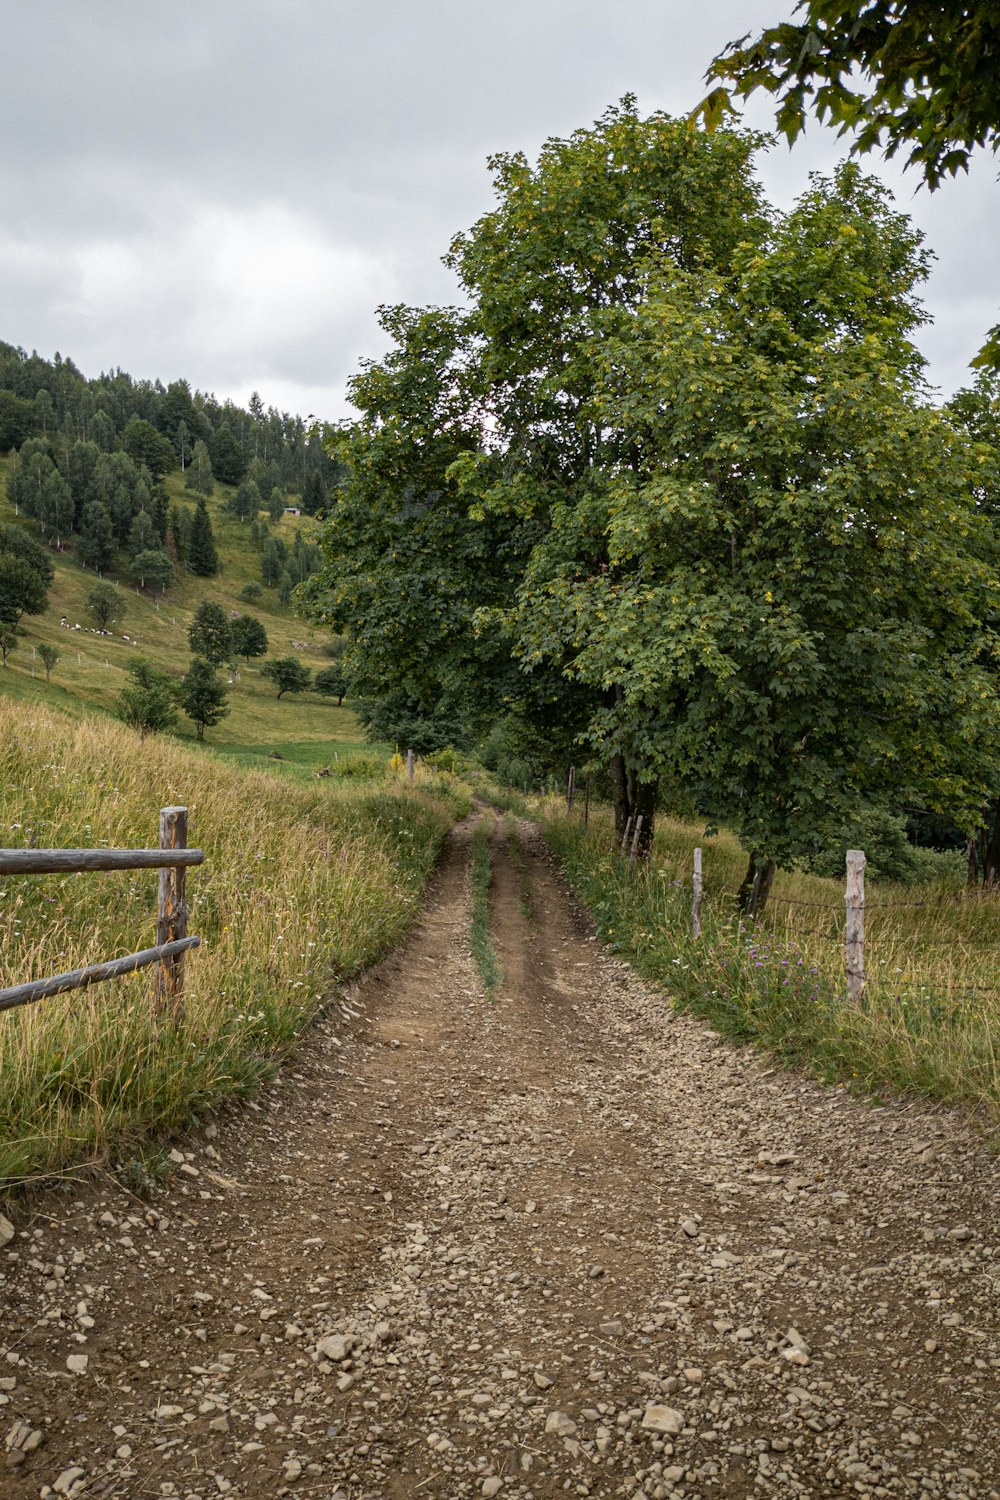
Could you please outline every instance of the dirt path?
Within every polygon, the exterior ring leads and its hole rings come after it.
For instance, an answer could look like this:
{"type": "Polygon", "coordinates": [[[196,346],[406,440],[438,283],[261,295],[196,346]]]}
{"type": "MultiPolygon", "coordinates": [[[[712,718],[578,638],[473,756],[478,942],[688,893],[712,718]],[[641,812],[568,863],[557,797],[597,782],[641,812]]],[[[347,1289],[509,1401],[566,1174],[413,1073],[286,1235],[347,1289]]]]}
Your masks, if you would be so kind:
{"type": "Polygon", "coordinates": [[[312,1029],[306,1046],[267,1093],[185,1142],[177,1176],[146,1204],[115,1187],[74,1184],[39,1197],[0,1259],[5,1309],[0,1365],[0,1424],[8,1449],[0,1496],[312,1496],[325,1500],[455,1500],[459,1497],[840,1495],[999,1496],[1000,1235],[995,1162],[952,1118],[910,1108],[873,1109],[781,1074],[684,1018],[593,942],[530,826],[511,847],[497,824],[493,935],[508,978],[494,1003],[485,1000],[468,955],[468,827],[455,831],[411,942],[312,1029]]]}

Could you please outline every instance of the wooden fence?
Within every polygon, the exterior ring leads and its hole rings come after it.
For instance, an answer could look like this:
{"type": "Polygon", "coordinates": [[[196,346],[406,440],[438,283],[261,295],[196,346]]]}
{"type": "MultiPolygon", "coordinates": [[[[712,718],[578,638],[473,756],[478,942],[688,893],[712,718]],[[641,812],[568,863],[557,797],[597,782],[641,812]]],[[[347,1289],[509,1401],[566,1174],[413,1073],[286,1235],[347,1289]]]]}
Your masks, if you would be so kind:
{"type": "Polygon", "coordinates": [[[0,990],[0,1011],[125,975],[156,963],[155,992],[159,1006],[179,1022],[183,1015],[184,954],[202,943],[200,937],[187,935],[186,868],[203,863],[203,850],[187,848],[188,808],[167,806],[160,811],[160,847],[147,849],[0,849],[0,875],[90,872],[159,868],[156,945],[126,956],[0,990]]]}

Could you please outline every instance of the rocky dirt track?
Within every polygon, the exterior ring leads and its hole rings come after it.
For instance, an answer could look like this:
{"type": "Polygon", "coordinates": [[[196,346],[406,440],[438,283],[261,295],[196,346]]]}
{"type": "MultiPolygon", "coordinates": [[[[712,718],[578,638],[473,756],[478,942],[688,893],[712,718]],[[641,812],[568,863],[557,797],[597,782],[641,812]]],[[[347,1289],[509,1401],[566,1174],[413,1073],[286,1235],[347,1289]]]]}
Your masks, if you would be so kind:
{"type": "Polygon", "coordinates": [[[4,1315],[0,1365],[0,1428],[6,1439],[3,1497],[298,1496],[332,1500],[670,1496],[1000,1496],[998,1301],[1000,1238],[995,1159],[954,1118],[913,1107],[873,1108],[779,1072],[683,1017],[595,943],[528,824],[513,847],[495,830],[494,937],[507,977],[495,1002],[486,1001],[468,955],[468,827],[453,834],[421,923],[407,946],[325,1014],[273,1088],[177,1146],[177,1176],[145,1202],[106,1182],[48,1191],[17,1210],[18,1233],[0,1253],[4,1315]]]}

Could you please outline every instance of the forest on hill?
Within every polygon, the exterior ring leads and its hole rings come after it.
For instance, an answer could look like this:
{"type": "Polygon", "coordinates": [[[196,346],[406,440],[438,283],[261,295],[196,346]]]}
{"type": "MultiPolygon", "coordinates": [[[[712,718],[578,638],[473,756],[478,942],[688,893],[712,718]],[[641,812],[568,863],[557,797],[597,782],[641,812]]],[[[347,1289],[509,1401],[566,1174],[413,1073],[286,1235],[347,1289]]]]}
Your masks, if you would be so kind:
{"type": "Polygon", "coordinates": [[[302,420],[264,407],[256,394],[246,409],[191,390],[187,382],[139,381],[121,371],[90,380],[58,353],[52,361],[0,343],[0,644],[4,695],[47,701],[75,714],[83,705],[109,709],[144,734],[182,727],[179,710],[191,717],[198,738],[225,718],[235,749],[261,750],[290,741],[308,761],[315,741],[354,739],[353,718],[345,711],[332,720],[329,704],[341,702],[347,687],[339,667],[339,647],[293,617],[292,593],[320,565],[314,521],[326,509],[341,468],[302,420]]]}
{"type": "MultiPolygon", "coordinates": [[[[52,361],[0,342],[0,452],[13,452],[5,487],[16,514],[34,520],[43,540],[58,547],[71,541],[76,560],[102,574],[114,568],[140,587],[166,591],[181,565],[204,578],[214,576],[217,566],[205,504],[217,484],[234,487],[225,504],[238,521],[253,523],[249,539],[261,549],[263,583],[285,585],[285,595],[306,576],[313,562],[299,550],[293,559],[260,528],[278,521],[288,506],[311,516],[323,511],[340,472],[315,432],[301,418],[267,408],[255,392],[246,409],[191,389],[187,381],[138,380],[120,370],[87,380],[72,362],[57,353],[52,361]],[[172,471],[181,471],[185,498],[171,503],[164,480],[172,471]]],[[[10,556],[18,541],[8,537],[0,552],[10,556]]]]}

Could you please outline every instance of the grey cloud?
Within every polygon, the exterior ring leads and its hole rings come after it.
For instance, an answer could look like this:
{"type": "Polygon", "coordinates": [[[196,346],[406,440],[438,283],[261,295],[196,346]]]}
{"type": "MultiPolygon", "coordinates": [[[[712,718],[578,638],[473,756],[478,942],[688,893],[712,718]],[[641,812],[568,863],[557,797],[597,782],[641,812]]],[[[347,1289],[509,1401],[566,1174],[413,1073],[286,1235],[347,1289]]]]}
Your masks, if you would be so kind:
{"type": "MultiPolygon", "coordinates": [[[[339,415],[344,383],[361,358],[382,348],[373,310],[379,300],[449,301],[458,293],[439,259],[452,236],[491,206],[488,153],[519,148],[533,155],[547,136],[587,125],[625,91],[637,92],[642,108],[685,112],[701,97],[703,69],[723,43],[779,13],[784,0],[722,0],[701,8],[670,0],[510,0],[501,8],[481,0],[209,0],[94,0],[35,0],[6,7],[0,135],[0,338],[72,354],[87,372],[114,364],[164,380],[183,373],[201,387],[243,397],[255,386],[274,404],[339,415]]],[[[924,338],[938,380],[947,390],[965,377],[964,364],[997,314],[993,245],[1000,207],[994,162],[983,160],[972,174],[931,197],[902,179],[901,205],[926,226],[939,260],[927,297],[937,322],[924,338]]],[[[819,129],[792,153],[778,147],[761,165],[768,193],[787,206],[813,166],[830,167],[845,147],[819,129]]],[[[769,125],[766,109],[754,110],[749,122],[769,125]]],[[[878,168],[896,185],[898,170],[878,168]]]]}

